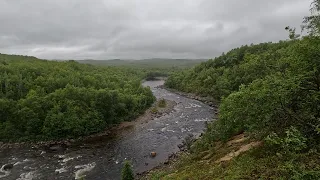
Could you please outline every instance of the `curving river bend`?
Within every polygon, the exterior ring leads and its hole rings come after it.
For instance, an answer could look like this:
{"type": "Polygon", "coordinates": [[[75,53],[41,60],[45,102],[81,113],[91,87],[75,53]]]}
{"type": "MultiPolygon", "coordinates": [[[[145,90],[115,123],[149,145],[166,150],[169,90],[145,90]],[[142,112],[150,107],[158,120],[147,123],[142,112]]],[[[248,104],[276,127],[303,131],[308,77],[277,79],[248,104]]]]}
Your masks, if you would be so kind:
{"type": "Polygon", "coordinates": [[[47,152],[43,149],[36,149],[31,147],[3,149],[0,149],[0,180],[28,180],[35,179],[37,180],[74,179],[84,175],[86,180],[116,180],[120,178],[122,163],[126,160],[130,160],[133,164],[135,172],[141,172],[149,170],[166,161],[169,155],[180,150],[177,145],[182,143],[183,139],[190,134],[197,136],[201,134],[205,128],[205,122],[213,119],[214,115],[212,108],[205,104],[195,100],[184,97],[160,88],[155,88],[165,82],[163,81],[146,81],[142,85],[150,86],[154,95],[158,98],[162,98],[175,101],[177,104],[171,113],[147,122],[143,124],[138,123],[132,127],[118,132],[114,135],[100,138],[96,140],[88,142],[87,141],[71,145],[71,146],[63,151],[54,153],[47,152]],[[4,171],[4,164],[12,164],[14,165],[11,171],[4,171]],[[157,152],[157,156],[153,159],[149,155],[152,151],[157,152]]]}

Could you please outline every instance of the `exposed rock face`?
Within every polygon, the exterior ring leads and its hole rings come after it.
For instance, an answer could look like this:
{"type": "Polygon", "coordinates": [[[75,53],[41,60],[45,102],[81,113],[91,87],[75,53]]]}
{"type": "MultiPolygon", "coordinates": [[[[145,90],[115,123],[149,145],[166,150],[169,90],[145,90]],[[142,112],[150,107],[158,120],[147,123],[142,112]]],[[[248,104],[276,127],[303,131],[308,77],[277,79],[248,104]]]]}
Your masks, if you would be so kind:
{"type": "Polygon", "coordinates": [[[263,143],[259,141],[255,142],[252,142],[248,144],[241,146],[240,149],[234,152],[231,152],[225,156],[214,162],[218,163],[225,162],[229,161],[235,157],[239,156],[240,154],[249,150],[253,148],[261,145],[263,143]]]}

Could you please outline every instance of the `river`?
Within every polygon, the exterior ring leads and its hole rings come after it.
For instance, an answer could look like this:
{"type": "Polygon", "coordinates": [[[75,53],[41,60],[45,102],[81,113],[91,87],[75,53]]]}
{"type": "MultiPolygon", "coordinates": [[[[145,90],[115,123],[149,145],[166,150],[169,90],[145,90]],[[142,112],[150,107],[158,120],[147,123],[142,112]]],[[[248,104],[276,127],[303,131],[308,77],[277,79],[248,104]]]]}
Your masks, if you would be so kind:
{"type": "Polygon", "coordinates": [[[147,122],[148,123],[138,123],[132,127],[120,131],[114,134],[91,141],[86,141],[79,143],[73,144],[62,152],[48,152],[43,148],[39,148],[25,147],[0,149],[0,180],[29,180],[33,179],[38,180],[49,180],[64,179],[68,180],[77,178],[81,176],[85,176],[85,180],[115,180],[120,179],[121,169],[122,165],[125,160],[130,160],[136,173],[149,170],[166,161],[169,155],[179,151],[178,145],[182,143],[183,139],[190,134],[198,136],[205,130],[205,122],[213,119],[214,115],[212,108],[205,104],[196,100],[190,99],[157,87],[165,82],[163,81],[147,81],[142,84],[151,88],[153,93],[158,99],[162,98],[175,101],[177,104],[171,113],[147,122]],[[11,171],[4,171],[4,164],[13,164],[11,171]],[[157,156],[153,158],[150,156],[150,152],[156,152],[157,156]]]}

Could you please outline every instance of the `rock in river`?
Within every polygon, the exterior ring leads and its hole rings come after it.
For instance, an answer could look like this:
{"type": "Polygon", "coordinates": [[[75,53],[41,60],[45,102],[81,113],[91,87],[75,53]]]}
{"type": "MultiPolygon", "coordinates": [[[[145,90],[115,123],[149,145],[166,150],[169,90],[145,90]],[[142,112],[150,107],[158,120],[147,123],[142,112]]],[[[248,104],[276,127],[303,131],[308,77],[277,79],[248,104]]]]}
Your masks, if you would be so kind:
{"type": "Polygon", "coordinates": [[[6,171],[8,171],[12,169],[13,168],[13,164],[7,164],[3,166],[3,170],[6,171]]]}
{"type": "Polygon", "coordinates": [[[47,150],[50,152],[62,152],[66,149],[66,145],[62,144],[61,145],[59,144],[51,144],[51,146],[50,144],[48,148],[47,146],[47,150]]]}
{"type": "Polygon", "coordinates": [[[150,155],[152,157],[156,157],[157,153],[155,152],[151,152],[150,155]]]}

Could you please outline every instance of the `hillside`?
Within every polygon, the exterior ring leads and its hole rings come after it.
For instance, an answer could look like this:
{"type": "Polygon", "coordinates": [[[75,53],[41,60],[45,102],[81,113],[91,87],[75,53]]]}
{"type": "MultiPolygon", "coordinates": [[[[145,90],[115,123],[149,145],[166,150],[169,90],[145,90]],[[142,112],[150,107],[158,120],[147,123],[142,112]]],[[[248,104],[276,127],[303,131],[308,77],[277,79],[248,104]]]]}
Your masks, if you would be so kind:
{"type": "Polygon", "coordinates": [[[206,61],[207,60],[199,59],[193,59],[195,60],[187,59],[167,59],[155,58],[153,59],[133,60],[123,60],[119,59],[111,60],[81,60],[77,62],[82,63],[95,65],[104,66],[123,66],[127,67],[146,68],[152,68],[167,69],[171,68],[174,69],[178,69],[189,68],[194,66],[202,62],[206,61]]]}
{"type": "Polygon", "coordinates": [[[204,96],[212,97],[220,102],[219,113],[219,119],[208,125],[207,131],[202,138],[192,145],[188,153],[184,153],[177,162],[162,170],[156,170],[147,176],[151,179],[311,179],[320,179],[320,105],[320,31],[319,12],[319,1],[314,1],[311,16],[306,17],[303,25],[308,31],[308,35],[301,37],[295,33],[295,29],[288,27],[290,40],[282,41],[275,43],[264,43],[236,48],[216,58],[203,63],[190,69],[172,74],[165,83],[167,87],[204,96]],[[243,135],[241,140],[236,138],[243,135]]]}
{"type": "Polygon", "coordinates": [[[146,76],[145,72],[134,70],[128,68],[112,67],[99,67],[81,64],[74,61],[68,61],[62,62],[41,60],[34,57],[0,54],[0,141],[4,142],[11,141],[50,140],[55,139],[74,138],[100,132],[113,125],[121,122],[131,120],[140,114],[153,103],[155,99],[149,88],[143,88],[140,81],[146,76]]]}

